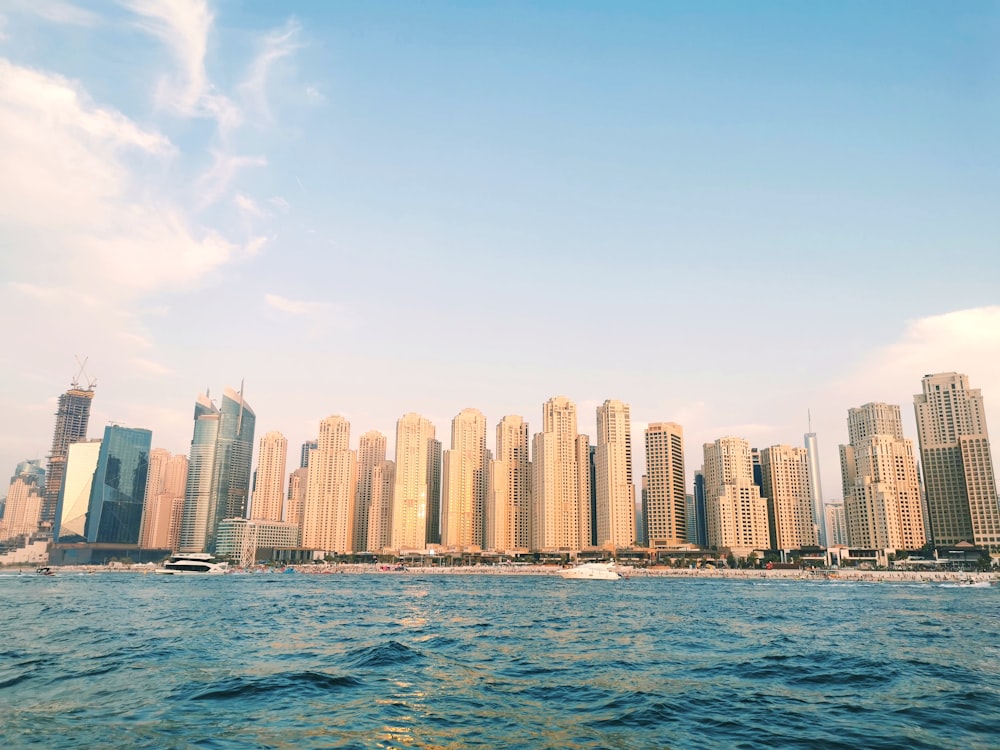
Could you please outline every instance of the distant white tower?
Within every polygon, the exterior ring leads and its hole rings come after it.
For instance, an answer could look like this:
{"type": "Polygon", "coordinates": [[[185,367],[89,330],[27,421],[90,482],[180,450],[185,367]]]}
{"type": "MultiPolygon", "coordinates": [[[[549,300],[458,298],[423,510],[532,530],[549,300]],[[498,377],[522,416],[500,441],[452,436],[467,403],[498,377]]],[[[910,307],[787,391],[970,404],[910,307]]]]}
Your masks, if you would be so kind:
{"type": "Polygon", "coordinates": [[[809,487],[813,523],[816,529],[817,544],[822,547],[827,547],[826,515],[824,508],[824,502],[821,485],[818,447],[816,434],[810,431],[804,435],[804,442],[807,456],[809,487]]]}

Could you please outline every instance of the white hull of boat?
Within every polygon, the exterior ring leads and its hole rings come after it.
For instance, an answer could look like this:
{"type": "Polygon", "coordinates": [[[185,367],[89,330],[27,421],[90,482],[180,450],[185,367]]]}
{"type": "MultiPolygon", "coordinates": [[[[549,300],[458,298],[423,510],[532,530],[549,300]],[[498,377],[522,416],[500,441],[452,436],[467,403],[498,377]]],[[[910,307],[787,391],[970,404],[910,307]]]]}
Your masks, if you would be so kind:
{"type": "Polygon", "coordinates": [[[614,570],[614,563],[585,563],[560,572],[560,576],[565,579],[582,580],[617,580],[622,577],[614,570]]]}

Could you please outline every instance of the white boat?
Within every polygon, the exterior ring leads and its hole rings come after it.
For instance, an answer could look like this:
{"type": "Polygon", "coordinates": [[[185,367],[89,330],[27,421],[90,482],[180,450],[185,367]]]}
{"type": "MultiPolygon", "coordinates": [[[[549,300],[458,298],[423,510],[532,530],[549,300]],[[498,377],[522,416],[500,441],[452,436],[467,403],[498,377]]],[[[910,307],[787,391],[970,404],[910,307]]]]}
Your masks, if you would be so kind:
{"type": "Polygon", "coordinates": [[[214,575],[227,573],[229,569],[229,562],[216,562],[214,557],[207,553],[180,553],[172,556],[162,567],[155,570],[156,574],[177,575],[214,575]]]}
{"type": "Polygon", "coordinates": [[[615,563],[613,562],[593,562],[580,564],[568,569],[560,571],[560,576],[565,579],[609,580],[617,580],[622,577],[614,570],[615,563]]]}

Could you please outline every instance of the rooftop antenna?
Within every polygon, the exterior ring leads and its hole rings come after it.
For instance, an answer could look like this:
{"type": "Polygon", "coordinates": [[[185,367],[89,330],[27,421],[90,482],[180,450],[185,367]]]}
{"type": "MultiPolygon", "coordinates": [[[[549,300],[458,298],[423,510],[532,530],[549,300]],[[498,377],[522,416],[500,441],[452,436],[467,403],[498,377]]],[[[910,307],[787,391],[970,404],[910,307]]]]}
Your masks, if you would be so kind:
{"type": "Polygon", "coordinates": [[[75,360],[79,367],[71,382],[71,388],[76,389],[80,388],[80,378],[82,375],[88,385],[84,390],[93,391],[97,383],[96,378],[91,378],[85,370],[85,366],[89,358],[85,357],[82,362],[78,356],[74,355],[75,360]]]}
{"type": "Polygon", "coordinates": [[[811,425],[811,412],[808,408],[807,411],[807,415],[808,431],[811,435],[812,432],[811,425]]]}
{"type": "Polygon", "coordinates": [[[245,378],[241,378],[241,384],[239,393],[240,397],[240,406],[237,425],[237,434],[242,434],[242,423],[244,411],[244,386],[245,378]]]}

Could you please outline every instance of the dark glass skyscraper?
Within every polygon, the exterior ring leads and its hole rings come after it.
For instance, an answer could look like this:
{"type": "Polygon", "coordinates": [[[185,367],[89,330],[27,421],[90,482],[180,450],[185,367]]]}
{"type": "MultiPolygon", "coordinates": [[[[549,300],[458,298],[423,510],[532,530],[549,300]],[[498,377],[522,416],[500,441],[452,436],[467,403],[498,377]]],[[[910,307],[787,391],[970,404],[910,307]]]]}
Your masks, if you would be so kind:
{"type": "Polygon", "coordinates": [[[148,472],[151,435],[150,430],[108,426],[105,430],[98,457],[97,467],[94,475],[85,527],[85,536],[88,543],[138,544],[148,472]]]}
{"type": "Polygon", "coordinates": [[[86,440],[91,406],[94,395],[94,387],[93,383],[82,389],[74,379],[69,390],[59,396],[56,422],[46,475],[45,489],[40,514],[40,524],[43,529],[51,529],[55,518],[56,508],[65,473],[68,448],[69,444],[86,440]]]}
{"type": "Polygon", "coordinates": [[[240,518],[245,516],[250,489],[252,456],[255,422],[255,414],[239,392],[227,387],[219,408],[205,395],[199,396],[194,413],[195,423],[189,458],[189,467],[180,537],[180,552],[214,552],[218,525],[223,518],[240,518]]]}

